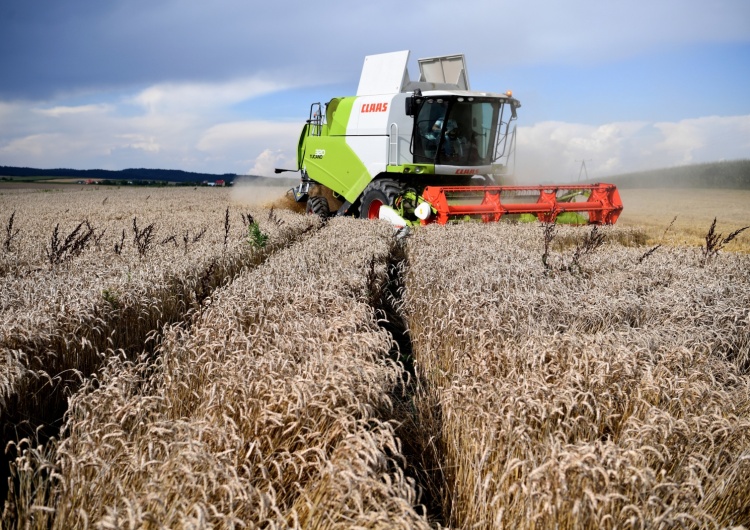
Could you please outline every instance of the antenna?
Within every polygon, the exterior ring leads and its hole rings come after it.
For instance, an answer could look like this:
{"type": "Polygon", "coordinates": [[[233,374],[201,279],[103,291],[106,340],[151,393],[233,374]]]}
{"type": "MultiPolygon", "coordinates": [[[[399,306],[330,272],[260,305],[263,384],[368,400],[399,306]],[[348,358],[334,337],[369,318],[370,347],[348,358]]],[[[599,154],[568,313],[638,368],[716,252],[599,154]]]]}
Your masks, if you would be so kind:
{"type": "MultiPolygon", "coordinates": [[[[587,182],[589,179],[588,173],[585,162],[587,161],[591,162],[593,160],[591,159],[582,159],[581,161],[580,159],[581,165],[578,177],[577,182],[580,182],[582,173],[585,173],[586,179],[587,182]]],[[[580,160],[574,160],[577,162],[580,160]]]]}

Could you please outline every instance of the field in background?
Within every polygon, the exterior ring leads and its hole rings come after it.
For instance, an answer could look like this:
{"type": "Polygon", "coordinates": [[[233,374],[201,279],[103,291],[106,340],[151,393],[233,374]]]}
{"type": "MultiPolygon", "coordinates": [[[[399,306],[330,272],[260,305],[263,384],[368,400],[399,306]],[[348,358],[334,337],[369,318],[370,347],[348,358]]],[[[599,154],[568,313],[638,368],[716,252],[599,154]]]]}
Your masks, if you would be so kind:
{"type": "MultiPolygon", "coordinates": [[[[621,189],[620,194],[625,208],[618,221],[618,226],[642,228],[648,236],[650,244],[664,243],[683,246],[699,246],[705,243],[705,237],[714,218],[717,218],[717,230],[725,235],[745,226],[750,226],[750,190],[655,188],[651,189],[621,189]],[[676,216],[675,222],[665,236],[665,231],[676,216]]],[[[750,236],[746,233],[727,245],[727,250],[750,252],[750,236]]]]}
{"type": "MultiPolygon", "coordinates": [[[[737,229],[750,225],[750,189],[710,189],[651,188],[647,189],[619,189],[624,208],[616,226],[639,229],[646,234],[648,245],[663,244],[675,246],[701,246],[714,218],[717,218],[717,230],[726,235],[737,229]]],[[[295,203],[286,192],[286,186],[244,186],[240,185],[232,189],[231,196],[233,200],[265,207],[287,208],[300,212],[304,211],[303,207],[295,203]]],[[[750,233],[746,232],[727,245],[726,250],[750,253],[750,233]]]]}
{"type": "MultiPolygon", "coordinates": [[[[750,458],[750,256],[725,250],[707,260],[699,248],[714,216],[724,233],[749,224],[742,192],[673,192],[667,204],[652,190],[624,190],[622,224],[604,230],[599,244],[588,227],[558,227],[550,233],[537,223],[425,227],[400,240],[388,224],[340,217],[323,223],[290,210],[296,205],[277,187],[119,189],[67,186],[65,190],[0,190],[0,369],[0,418],[11,461],[1,480],[12,488],[3,512],[2,528],[142,527],[359,528],[613,528],[750,526],[750,458]],[[675,214],[678,218],[658,250],[633,235],[644,230],[658,243],[675,214]],[[67,410],[64,422],[40,412],[67,410]],[[714,211],[689,206],[705,201],[714,211]]],[[[742,250],[750,238],[747,231],[738,238],[742,250]]]]}
{"type": "Polygon", "coordinates": [[[5,193],[11,190],[40,191],[38,192],[57,190],[71,190],[72,186],[79,188],[81,188],[81,185],[69,183],[59,183],[40,181],[37,178],[23,181],[19,180],[9,181],[0,181],[0,194],[5,193]]]}
{"type": "MultiPolygon", "coordinates": [[[[717,218],[717,230],[725,235],[739,228],[750,225],[750,189],[674,188],[623,188],[619,190],[624,206],[624,210],[618,221],[618,226],[637,228],[643,231],[647,237],[647,243],[652,245],[659,244],[697,246],[704,244],[706,234],[714,218],[717,218]]],[[[304,212],[304,206],[294,202],[286,192],[296,182],[292,179],[268,179],[261,185],[249,183],[240,176],[229,192],[231,200],[237,203],[262,207],[287,209],[298,212],[304,212]]],[[[105,193],[113,187],[84,186],[70,182],[36,182],[39,177],[32,177],[25,181],[0,182],[0,195],[11,190],[21,190],[43,192],[79,190],[85,192],[105,193]]],[[[727,245],[726,250],[750,253],[750,237],[744,236],[736,239],[727,245]]],[[[214,192],[225,193],[216,188],[214,192]]]]}

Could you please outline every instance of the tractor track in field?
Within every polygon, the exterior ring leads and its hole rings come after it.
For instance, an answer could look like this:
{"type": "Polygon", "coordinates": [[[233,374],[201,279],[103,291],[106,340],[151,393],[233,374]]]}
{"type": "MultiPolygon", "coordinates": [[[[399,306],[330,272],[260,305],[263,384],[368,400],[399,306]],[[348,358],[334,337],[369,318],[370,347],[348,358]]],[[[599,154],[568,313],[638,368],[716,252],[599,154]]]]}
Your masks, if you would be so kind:
{"type": "Polygon", "coordinates": [[[400,440],[404,459],[403,470],[406,476],[414,480],[418,492],[420,504],[417,508],[434,527],[444,524],[444,513],[450,513],[450,508],[445,505],[447,499],[442,452],[436,441],[440,439],[440,428],[439,407],[434,403],[430,406],[424,407],[431,399],[424,380],[416,372],[411,337],[403,310],[404,275],[406,266],[405,240],[394,238],[386,263],[386,277],[376,281],[371,281],[372,305],[375,310],[379,326],[393,337],[393,345],[390,352],[391,358],[403,364],[406,373],[401,383],[392,393],[393,415],[390,419],[396,422],[396,435],[400,440]],[[424,410],[430,410],[429,414],[424,414],[424,410]]]}
{"type": "MultiPolygon", "coordinates": [[[[425,407],[428,394],[425,382],[419,379],[414,364],[411,339],[405,317],[402,311],[406,259],[404,241],[394,237],[386,256],[382,254],[372,260],[371,273],[368,279],[369,303],[374,310],[378,325],[393,338],[389,356],[404,365],[403,377],[390,393],[392,408],[379,419],[393,423],[396,437],[400,440],[401,456],[392,459],[413,482],[418,495],[415,510],[435,528],[443,523],[447,496],[440,447],[434,442],[439,439],[439,420],[436,416],[437,407],[425,407]],[[431,417],[425,418],[423,410],[430,410],[431,417]]],[[[68,401],[61,395],[50,395],[46,416],[35,417],[33,423],[39,426],[36,445],[45,443],[51,437],[59,435],[68,401]]],[[[318,225],[314,230],[306,229],[266,252],[258,259],[215,284],[205,298],[210,297],[215,289],[228,285],[244,270],[260,266],[278,251],[293,246],[304,238],[311,237],[325,225],[318,225]]],[[[124,351],[131,358],[143,353],[156,355],[161,342],[161,331],[154,329],[154,339],[149,341],[147,349],[124,351]]],[[[3,483],[1,502],[6,500],[11,456],[6,454],[1,478],[3,483]]],[[[191,313],[187,312],[180,317],[164,324],[189,325],[191,313]]],[[[111,349],[118,349],[116,342],[111,349]]]]}
{"type": "MultiPolygon", "coordinates": [[[[54,370],[61,373],[53,377],[34,376],[27,389],[26,395],[30,392],[40,397],[30,405],[22,403],[24,396],[12,394],[6,398],[5,409],[12,412],[4,414],[0,424],[0,434],[2,438],[2,454],[0,458],[0,507],[7,500],[10,475],[10,463],[18,456],[8,444],[27,438],[34,441],[33,446],[45,444],[50,438],[59,436],[68,406],[67,395],[74,393],[83,384],[83,378],[68,370],[54,370]],[[65,371],[72,374],[66,378],[62,376],[65,371]]],[[[161,343],[161,334],[166,326],[179,325],[188,325],[195,310],[188,304],[184,304],[185,310],[179,314],[166,315],[165,319],[159,321],[159,328],[155,327],[134,342],[132,337],[122,343],[116,338],[126,336],[123,326],[127,327],[127,318],[118,317],[98,323],[104,335],[112,339],[107,350],[123,352],[131,360],[142,354],[154,355],[161,343]]],[[[216,275],[215,260],[207,265],[194,286],[196,299],[203,301],[210,298],[215,290],[225,287],[245,271],[261,265],[277,252],[293,245],[301,239],[319,230],[323,225],[311,225],[307,228],[289,235],[286,239],[270,245],[252,256],[250,260],[232,266],[224,274],[216,275]]],[[[26,353],[30,359],[55,350],[54,341],[46,341],[40,344],[30,344],[26,353]]],[[[106,356],[100,356],[97,371],[106,361],[106,356]]],[[[186,299],[190,293],[183,291],[174,295],[186,299]]],[[[175,285],[166,285],[165,289],[177,289],[175,285]]]]}

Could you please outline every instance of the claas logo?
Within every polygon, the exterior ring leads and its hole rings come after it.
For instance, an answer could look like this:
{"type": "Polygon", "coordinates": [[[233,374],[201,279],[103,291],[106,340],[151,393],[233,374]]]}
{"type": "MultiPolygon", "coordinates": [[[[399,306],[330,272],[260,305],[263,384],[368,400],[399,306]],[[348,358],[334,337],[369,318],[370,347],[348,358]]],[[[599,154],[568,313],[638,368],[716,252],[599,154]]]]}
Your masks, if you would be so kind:
{"type": "Polygon", "coordinates": [[[362,104],[361,111],[362,113],[381,112],[386,112],[388,108],[388,102],[382,102],[380,103],[366,103],[362,104]]]}

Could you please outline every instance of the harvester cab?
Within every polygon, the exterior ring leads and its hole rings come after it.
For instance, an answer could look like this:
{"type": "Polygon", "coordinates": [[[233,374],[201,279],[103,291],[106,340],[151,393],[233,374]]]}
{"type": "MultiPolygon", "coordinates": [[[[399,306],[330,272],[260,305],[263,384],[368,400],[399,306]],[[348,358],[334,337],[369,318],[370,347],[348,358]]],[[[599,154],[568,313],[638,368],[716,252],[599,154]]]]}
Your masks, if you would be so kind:
{"type": "Polygon", "coordinates": [[[313,103],[299,139],[297,155],[300,184],[290,190],[297,202],[307,201],[307,212],[327,217],[334,206],[337,215],[354,214],[364,218],[385,218],[399,226],[471,219],[498,221],[505,215],[532,214],[542,221],[553,221],[562,212],[579,212],[590,223],[613,224],[623,207],[616,188],[608,184],[573,186],[501,186],[502,181],[512,175],[514,167],[517,110],[521,105],[511,92],[495,93],[471,90],[464,55],[456,55],[419,59],[419,80],[411,81],[407,67],[409,51],[370,55],[365,59],[356,96],[332,98],[326,105],[313,103]],[[576,190],[582,190],[585,201],[569,199],[582,197],[576,190]]]}

